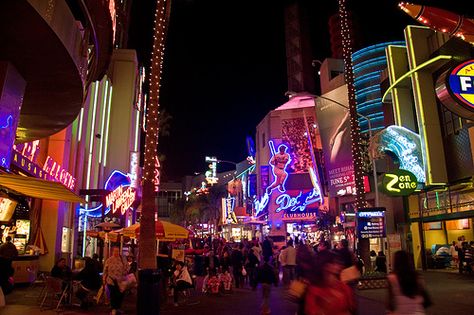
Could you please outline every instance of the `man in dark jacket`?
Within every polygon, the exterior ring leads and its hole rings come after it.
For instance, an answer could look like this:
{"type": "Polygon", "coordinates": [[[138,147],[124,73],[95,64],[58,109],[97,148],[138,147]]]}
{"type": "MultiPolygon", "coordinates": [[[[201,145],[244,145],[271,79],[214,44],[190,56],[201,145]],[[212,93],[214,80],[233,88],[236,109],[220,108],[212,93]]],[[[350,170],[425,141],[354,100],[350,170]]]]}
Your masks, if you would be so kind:
{"type": "Polygon", "coordinates": [[[254,251],[255,250],[250,249],[248,253],[247,260],[247,262],[245,266],[247,273],[249,277],[249,283],[253,290],[256,290],[257,284],[257,269],[259,265],[259,261],[254,251]]]}
{"type": "Polygon", "coordinates": [[[268,236],[267,236],[263,242],[262,245],[262,253],[264,258],[267,257],[272,257],[273,255],[273,248],[272,250],[273,245],[271,241],[268,236]]]}
{"type": "Polygon", "coordinates": [[[9,236],[6,237],[6,242],[1,245],[0,246],[0,257],[6,258],[11,260],[17,256],[18,256],[18,251],[16,247],[11,241],[11,237],[9,236]]]}
{"type": "Polygon", "coordinates": [[[261,283],[263,296],[261,315],[265,315],[270,314],[270,308],[269,303],[271,290],[271,286],[277,283],[275,275],[273,268],[269,263],[269,257],[264,257],[264,264],[257,269],[257,279],[258,283],[261,283]]]}
{"type": "Polygon", "coordinates": [[[243,277],[242,273],[243,261],[243,255],[241,250],[239,249],[238,244],[235,244],[232,251],[231,256],[231,263],[233,270],[233,274],[235,282],[235,287],[237,288],[241,288],[243,284],[243,277]]]}

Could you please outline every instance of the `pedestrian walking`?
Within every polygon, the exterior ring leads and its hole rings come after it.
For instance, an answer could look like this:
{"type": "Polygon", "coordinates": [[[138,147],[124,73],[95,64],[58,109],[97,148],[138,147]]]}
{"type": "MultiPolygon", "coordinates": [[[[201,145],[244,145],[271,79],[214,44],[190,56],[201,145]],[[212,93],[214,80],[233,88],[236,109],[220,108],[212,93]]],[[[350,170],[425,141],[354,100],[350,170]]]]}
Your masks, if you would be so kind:
{"type": "Polygon", "coordinates": [[[231,254],[231,262],[233,271],[233,275],[235,283],[235,287],[238,288],[242,288],[244,279],[244,277],[242,273],[243,271],[243,256],[241,251],[238,246],[238,244],[235,244],[231,254]]]}
{"type": "Polygon", "coordinates": [[[293,241],[291,238],[287,243],[287,247],[282,251],[279,258],[283,271],[283,276],[282,281],[285,286],[289,286],[290,282],[295,279],[296,254],[296,250],[293,246],[293,241]]]}
{"type": "Polygon", "coordinates": [[[393,272],[387,276],[388,282],[388,295],[387,308],[390,315],[421,315],[425,314],[425,308],[429,307],[432,303],[431,299],[426,289],[423,281],[420,275],[416,272],[413,261],[412,255],[405,251],[401,250],[396,252],[394,255],[394,259],[393,272]]]}
{"type": "Polygon", "coordinates": [[[375,264],[376,266],[375,271],[385,273],[387,273],[387,267],[386,262],[387,264],[385,253],[384,255],[383,251],[379,251],[377,256],[376,259],[375,264]]]}
{"type": "Polygon", "coordinates": [[[109,291],[110,297],[111,314],[114,315],[121,312],[120,310],[123,300],[123,294],[119,288],[119,284],[122,280],[124,275],[126,275],[127,271],[127,267],[122,258],[120,254],[120,249],[117,247],[113,247],[112,251],[112,255],[106,260],[104,268],[103,277],[103,282],[106,284],[109,291]]]}
{"type": "MultiPolygon", "coordinates": [[[[188,270],[183,261],[177,261],[176,264],[172,279],[172,283],[174,302],[174,306],[178,306],[178,297],[180,292],[192,287],[193,283],[192,279],[188,270]]],[[[217,279],[214,271],[211,275],[217,279]]],[[[218,279],[217,282],[218,284],[218,279]]]]}
{"type": "Polygon", "coordinates": [[[249,284],[252,289],[252,290],[256,290],[257,284],[257,269],[259,265],[259,261],[256,254],[254,250],[249,250],[245,266],[247,273],[249,281],[249,284]]]}
{"type": "Polygon", "coordinates": [[[266,235],[265,239],[262,244],[262,254],[265,260],[266,256],[267,257],[269,258],[273,256],[273,245],[269,237],[267,236],[266,235]]]}
{"type": "Polygon", "coordinates": [[[270,314],[270,303],[269,305],[272,284],[276,286],[277,282],[273,268],[270,264],[270,256],[264,256],[264,262],[257,270],[257,282],[261,284],[262,288],[262,297],[261,314],[266,315],[270,314]]]}
{"type": "Polygon", "coordinates": [[[304,301],[304,315],[311,315],[329,314],[334,315],[349,315],[355,311],[355,303],[354,296],[350,287],[339,279],[339,275],[343,267],[343,263],[338,254],[332,251],[323,251],[316,256],[315,260],[314,269],[309,280],[304,301]]]}

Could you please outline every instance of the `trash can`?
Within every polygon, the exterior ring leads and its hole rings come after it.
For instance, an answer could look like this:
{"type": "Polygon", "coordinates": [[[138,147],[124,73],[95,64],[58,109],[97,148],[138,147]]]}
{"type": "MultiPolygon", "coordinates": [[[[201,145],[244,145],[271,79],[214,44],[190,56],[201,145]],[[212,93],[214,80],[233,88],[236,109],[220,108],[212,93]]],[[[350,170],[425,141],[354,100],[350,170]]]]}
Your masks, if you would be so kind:
{"type": "Polygon", "coordinates": [[[156,269],[143,269],[138,271],[138,275],[139,281],[138,280],[137,303],[137,315],[158,315],[160,310],[159,286],[161,277],[160,271],[156,269]]]}

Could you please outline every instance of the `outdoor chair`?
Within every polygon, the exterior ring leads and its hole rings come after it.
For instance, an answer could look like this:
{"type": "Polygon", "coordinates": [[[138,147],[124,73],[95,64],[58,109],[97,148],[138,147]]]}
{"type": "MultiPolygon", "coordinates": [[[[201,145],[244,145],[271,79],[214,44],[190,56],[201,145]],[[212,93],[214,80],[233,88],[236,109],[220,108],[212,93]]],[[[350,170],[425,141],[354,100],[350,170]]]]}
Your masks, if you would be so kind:
{"type": "Polygon", "coordinates": [[[37,303],[39,303],[44,296],[47,287],[46,282],[46,274],[42,272],[40,273],[38,273],[38,275],[36,279],[32,282],[31,287],[33,289],[37,289],[35,288],[41,287],[41,290],[37,297],[37,303]]]}
{"type": "Polygon", "coordinates": [[[43,298],[40,305],[40,310],[44,310],[47,308],[44,308],[46,302],[49,297],[50,303],[50,308],[55,308],[56,311],[58,311],[62,303],[65,302],[68,294],[70,283],[66,283],[64,286],[64,281],[61,279],[49,276],[46,276],[46,286],[44,291],[43,298]],[[56,307],[54,307],[54,303],[57,301],[56,307]]]}

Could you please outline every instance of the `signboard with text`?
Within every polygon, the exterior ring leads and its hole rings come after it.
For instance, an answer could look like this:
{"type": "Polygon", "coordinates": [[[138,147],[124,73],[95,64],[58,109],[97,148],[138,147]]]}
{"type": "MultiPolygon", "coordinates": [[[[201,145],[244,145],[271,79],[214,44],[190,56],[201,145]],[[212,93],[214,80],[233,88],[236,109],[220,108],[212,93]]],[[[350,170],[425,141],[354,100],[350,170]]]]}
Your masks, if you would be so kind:
{"type": "Polygon", "coordinates": [[[386,194],[390,196],[408,196],[416,190],[418,182],[416,176],[412,173],[406,170],[399,169],[389,173],[383,174],[382,185],[382,191],[386,194]]]}
{"type": "Polygon", "coordinates": [[[438,98],[444,106],[461,117],[468,119],[474,119],[474,59],[470,59],[458,64],[453,68],[446,71],[438,77],[435,90],[438,98]]]}
{"type": "Polygon", "coordinates": [[[357,213],[357,230],[359,238],[382,238],[386,236],[385,223],[385,208],[362,208],[357,213]]]}

